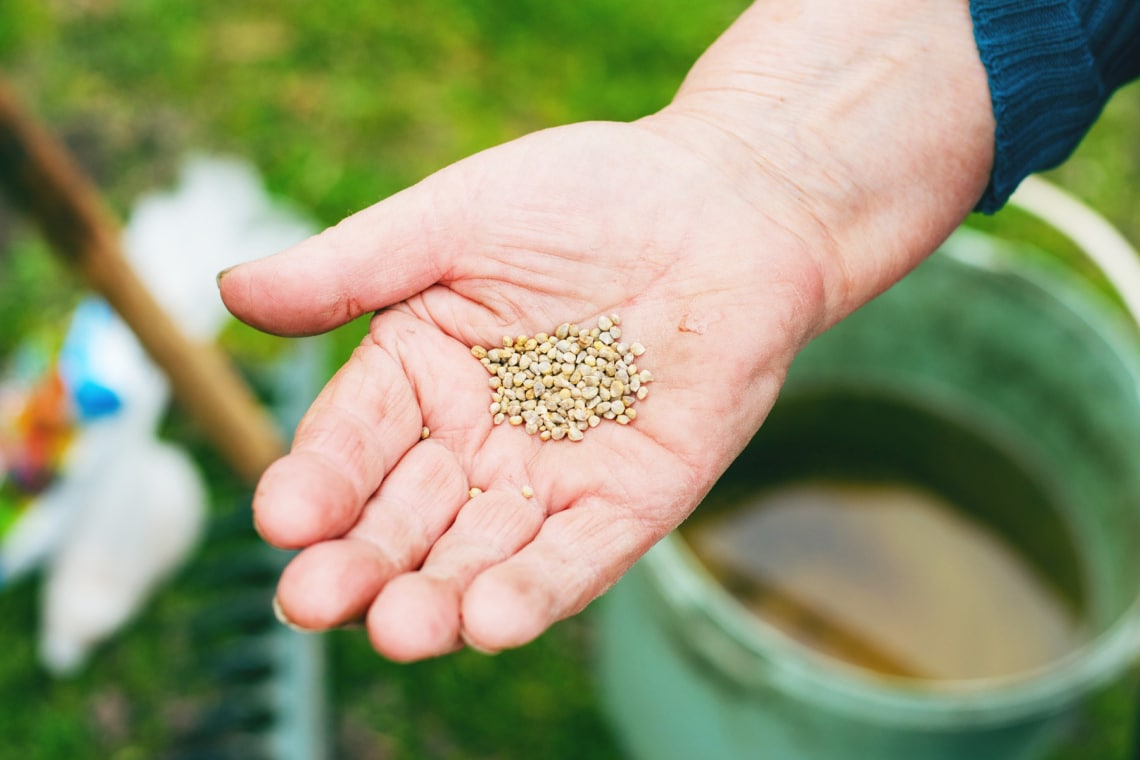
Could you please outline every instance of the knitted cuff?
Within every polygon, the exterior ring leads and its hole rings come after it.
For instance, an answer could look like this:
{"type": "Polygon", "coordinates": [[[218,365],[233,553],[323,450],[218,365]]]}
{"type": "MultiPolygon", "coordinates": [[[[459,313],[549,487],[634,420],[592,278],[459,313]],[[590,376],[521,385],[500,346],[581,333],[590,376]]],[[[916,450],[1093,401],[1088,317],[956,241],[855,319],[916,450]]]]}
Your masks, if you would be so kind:
{"type": "Polygon", "coordinates": [[[1057,165],[1070,154],[1100,112],[1104,100],[1086,35],[1067,0],[972,0],[971,5],[975,37],[987,73],[996,124],[994,162],[990,182],[976,209],[989,214],[999,209],[1025,176],[1040,169],[1057,165]]]}

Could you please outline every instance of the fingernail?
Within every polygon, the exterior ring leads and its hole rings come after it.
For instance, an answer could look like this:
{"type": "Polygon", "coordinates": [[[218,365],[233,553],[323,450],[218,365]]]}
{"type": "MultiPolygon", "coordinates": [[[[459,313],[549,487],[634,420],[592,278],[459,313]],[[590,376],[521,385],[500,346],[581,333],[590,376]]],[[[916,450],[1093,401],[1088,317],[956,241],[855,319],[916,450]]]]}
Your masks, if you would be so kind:
{"type": "Polygon", "coordinates": [[[363,630],[366,626],[366,621],[364,617],[360,617],[346,622],[338,626],[339,629],[344,630],[363,630]]]}
{"type": "Polygon", "coordinates": [[[226,268],[218,272],[216,276],[216,283],[220,286],[222,279],[230,272],[237,267],[235,265],[226,268]]]}
{"type": "Polygon", "coordinates": [[[311,632],[297,625],[288,619],[283,610],[277,596],[274,596],[272,603],[273,612],[279,623],[286,626],[295,631],[302,633],[309,633],[311,632]]]}
{"type": "Polygon", "coordinates": [[[497,651],[485,649],[475,644],[468,636],[465,631],[461,631],[460,635],[465,645],[472,650],[481,654],[488,656],[493,656],[498,654],[500,652],[497,651]]]}

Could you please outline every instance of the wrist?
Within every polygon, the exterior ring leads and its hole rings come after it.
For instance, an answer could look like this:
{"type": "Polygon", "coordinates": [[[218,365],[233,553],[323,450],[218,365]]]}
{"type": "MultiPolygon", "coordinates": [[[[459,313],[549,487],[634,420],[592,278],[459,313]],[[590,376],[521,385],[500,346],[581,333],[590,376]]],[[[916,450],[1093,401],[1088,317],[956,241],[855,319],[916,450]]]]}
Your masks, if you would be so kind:
{"type": "Polygon", "coordinates": [[[851,4],[836,0],[808,0],[790,11],[784,2],[756,3],[697,62],[672,104],[645,122],[699,152],[720,169],[757,208],[807,241],[823,274],[823,327],[832,324],[893,283],[943,241],[973,207],[987,186],[993,151],[993,122],[986,76],[976,48],[966,0],[914,3],[892,0],[851,4]]]}

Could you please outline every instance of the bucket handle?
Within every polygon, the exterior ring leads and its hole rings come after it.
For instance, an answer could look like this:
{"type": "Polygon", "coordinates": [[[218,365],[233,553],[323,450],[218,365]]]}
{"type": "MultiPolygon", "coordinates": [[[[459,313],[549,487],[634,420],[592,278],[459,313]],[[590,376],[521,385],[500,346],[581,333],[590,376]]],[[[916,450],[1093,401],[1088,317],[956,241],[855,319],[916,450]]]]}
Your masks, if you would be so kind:
{"type": "MultiPolygon", "coordinates": [[[[1029,214],[1067,237],[1104,274],[1119,296],[1126,312],[1136,327],[1140,329],[1140,254],[1122,234],[1099,213],[1067,191],[1037,176],[1031,176],[1024,181],[1010,199],[1011,205],[1029,214]]],[[[1140,616],[1131,627],[1130,649],[1140,657],[1140,616]]]]}
{"type": "Polygon", "coordinates": [[[1140,254],[1120,232],[1102,216],[1072,194],[1036,175],[1025,179],[1010,199],[1010,204],[1036,218],[1059,232],[1080,248],[1085,255],[1099,268],[1116,290],[1134,323],[1140,327],[1140,254]]]}

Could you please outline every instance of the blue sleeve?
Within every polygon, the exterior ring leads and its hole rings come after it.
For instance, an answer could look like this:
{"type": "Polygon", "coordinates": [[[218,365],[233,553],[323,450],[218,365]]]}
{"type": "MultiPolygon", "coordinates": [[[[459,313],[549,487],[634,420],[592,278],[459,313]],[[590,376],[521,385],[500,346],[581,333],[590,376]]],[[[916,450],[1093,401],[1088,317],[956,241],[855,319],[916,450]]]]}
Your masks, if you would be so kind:
{"type": "Polygon", "coordinates": [[[994,164],[989,185],[976,209],[989,214],[1002,207],[1024,176],[1063,163],[1096,120],[1113,91],[1140,75],[1140,0],[970,0],[976,42],[987,73],[996,123],[994,164]]]}

